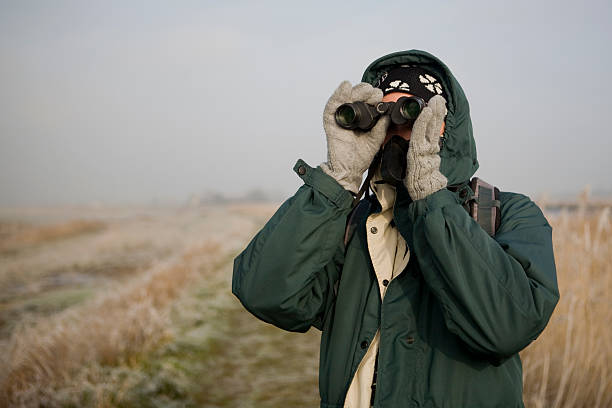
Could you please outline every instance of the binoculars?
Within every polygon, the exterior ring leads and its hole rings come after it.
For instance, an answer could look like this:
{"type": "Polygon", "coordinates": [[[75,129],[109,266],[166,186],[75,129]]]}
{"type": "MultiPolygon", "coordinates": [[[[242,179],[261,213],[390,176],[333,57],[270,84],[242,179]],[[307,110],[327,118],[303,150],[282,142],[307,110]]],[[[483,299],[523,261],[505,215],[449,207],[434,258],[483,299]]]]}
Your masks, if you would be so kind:
{"type": "Polygon", "coordinates": [[[427,105],[424,99],[416,96],[401,97],[395,102],[382,102],[372,105],[359,101],[342,104],[336,109],[335,116],[336,123],[343,128],[348,129],[358,129],[364,131],[370,130],[377,122],[381,116],[386,114],[390,115],[392,123],[398,125],[412,125],[422,110],[427,105]]]}

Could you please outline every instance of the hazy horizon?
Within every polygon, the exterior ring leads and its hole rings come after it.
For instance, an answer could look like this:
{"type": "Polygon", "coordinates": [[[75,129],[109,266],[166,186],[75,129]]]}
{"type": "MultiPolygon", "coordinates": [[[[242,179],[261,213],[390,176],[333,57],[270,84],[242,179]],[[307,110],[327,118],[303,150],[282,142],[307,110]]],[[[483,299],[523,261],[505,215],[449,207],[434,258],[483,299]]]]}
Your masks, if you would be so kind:
{"type": "Polygon", "coordinates": [[[413,48],[427,50],[444,61],[459,80],[469,100],[480,167],[476,175],[504,190],[523,193],[536,198],[544,192],[554,196],[577,194],[589,183],[593,194],[612,194],[612,144],[607,123],[612,86],[607,77],[612,70],[611,39],[612,4],[603,1],[575,2],[432,2],[413,6],[404,2],[387,2],[383,6],[370,2],[292,4],[288,2],[156,2],[0,1],[0,206],[27,206],[102,203],[186,202],[190,196],[214,192],[236,197],[257,189],[282,198],[292,195],[302,183],[291,169],[299,157],[314,167],[326,159],[326,145],[321,116],[326,101],[342,79],[358,83],[367,64],[389,52],[413,48]]]}

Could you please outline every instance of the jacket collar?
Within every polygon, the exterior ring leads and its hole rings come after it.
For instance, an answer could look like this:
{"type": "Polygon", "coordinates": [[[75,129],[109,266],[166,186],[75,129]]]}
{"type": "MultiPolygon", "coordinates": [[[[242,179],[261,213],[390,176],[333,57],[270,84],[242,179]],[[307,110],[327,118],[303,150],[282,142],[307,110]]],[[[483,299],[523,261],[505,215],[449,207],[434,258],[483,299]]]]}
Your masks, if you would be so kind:
{"type": "Polygon", "coordinates": [[[375,173],[370,182],[370,187],[374,193],[377,199],[381,206],[381,213],[392,208],[395,202],[396,196],[396,188],[388,183],[375,184],[376,181],[382,180],[382,178],[379,166],[375,173]]]}

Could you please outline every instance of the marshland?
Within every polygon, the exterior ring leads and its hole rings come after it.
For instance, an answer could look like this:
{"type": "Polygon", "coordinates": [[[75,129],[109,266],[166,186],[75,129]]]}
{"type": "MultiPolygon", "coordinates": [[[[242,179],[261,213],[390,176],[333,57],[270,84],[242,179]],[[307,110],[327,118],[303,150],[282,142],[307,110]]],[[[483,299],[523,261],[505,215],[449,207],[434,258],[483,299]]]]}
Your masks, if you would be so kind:
{"type": "MultiPolygon", "coordinates": [[[[314,327],[304,334],[284,332],[251,316],[231,293],[232,261],[279,205],[260,203],[163,207],[64,207],[17,209],[3,208],[0,213],[0,307],[1,405],[32,407],[310,407],[318,405],[318,351],[320,334],[314,327]]],[[[612,335],[612,217],[608,206],[557,208],[547,214],[545,201],[540,203],[553,228],[553,238],[561,299],[544,333],[521,353],[524,371],[524,400],[528,407],[609,407],[612,403],[611,344],[608,340],[612,335]]]]}

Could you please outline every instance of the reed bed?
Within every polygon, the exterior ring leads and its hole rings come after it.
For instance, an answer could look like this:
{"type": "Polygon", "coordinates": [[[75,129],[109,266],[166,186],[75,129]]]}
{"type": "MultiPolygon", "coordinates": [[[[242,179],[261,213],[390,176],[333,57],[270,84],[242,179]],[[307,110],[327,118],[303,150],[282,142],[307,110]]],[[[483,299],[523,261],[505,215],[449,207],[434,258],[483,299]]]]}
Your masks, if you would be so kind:
{"type": "Polygon", "coordinates": [[[158,264],[146,273],[76,309],[70,309],[46,319],[37,321],[33,324],[24,323],[14,331],[0,363],[4,368],[0,376],[0,406],[57,406],[56,390],[77,374],[80,368],[89,364],[111,365],[130,364],[130,360],[137,358],[151,349],[169,335],[168,307],[181,291],[199,274],[205,274],[216,267],[223,255],[220,245],[213,240],[188,250],[176,258],[158,264]],[[192,264],[198,262],[197,268],[192,264]]]}
{"type": "Polygon", "coordinates": [[[23,223],[0,223],[0,254],[5,253],[13,253],[25,248],[29,248],[40,244],[78,236],[82,234],[97,232],[105,228],[105,223],[94,220],[79,220],[81,219],[57,224],[40,226],[36,225],[30,225],[23,223]]]}
{"type": "MultiPolygon", "coordinates": [[[[113,291],[48,317],[19,323],[0,357],[0,406],[48,407],[67,406],[109,407],[172,406],[285,406],[304,407],[317,405],[316,374],[318,363],[318,332],[312,330],[306,335],[285,332],[257,320],[240,306],[230,293],[232,254],[247,242],[273,211],[272,207],[232,206],[215,213],[192,233],[185,248],[127,281],[118,282],[113,291]],[[191,240],[206,232],[222,238],[201,240],[201,245],[191,240]],[[84,388],[92,391],[87,400],[81,400],[84,388]]],[[[561,298],[544,333],[522,352],[525,405],[531,408],[602,408],[612,406],[612,235],[612,215],[609,207],[589,213],[585,210],[546,215],[553,228],[553,240],[561,298]]],[[[196,212],[193,219],[186,216],[182,225],[189,226],[200,215],[196,212]]],[[[181,227],[179,236],[192,230],[181,227]]],[[[177,224],[168,218],[168,225],[177,224]]]]}
{"type": "Polygon", "coordinates": [[[609,206],[593,215],[563,212],[559,216],[548,216],[553,229],[553,241],[561,298],[547,327],[540,337],[521,353],[524,370],[524,398],[526,406],[538,408],[583,408],[612,407],[612,341],[612,230],[609,206]]]}

